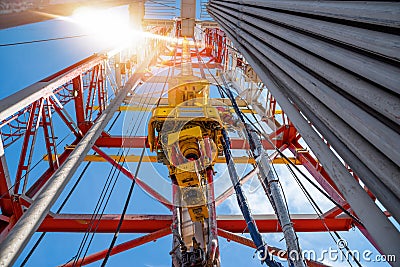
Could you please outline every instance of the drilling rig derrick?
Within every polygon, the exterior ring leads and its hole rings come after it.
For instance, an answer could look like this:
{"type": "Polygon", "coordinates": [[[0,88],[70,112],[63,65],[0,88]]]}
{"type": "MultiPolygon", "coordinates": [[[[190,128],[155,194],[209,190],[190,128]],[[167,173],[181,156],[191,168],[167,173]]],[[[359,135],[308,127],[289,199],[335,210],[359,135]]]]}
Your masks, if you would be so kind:
{"type": "Polygon", "coordinates": [[[217,108],[211,105],[209,94],[209,82],[193,75],[191,68],[189,42],[185,39],[183,41],[181,74],[169,80],[168,101],[168,106],[158,106],[153,109],[151,118],[148,125],[148,140],[150,151],[157,151],[157,161],[167,166],[174,189],[174,206],[178,209],[177,216],[177,226],[173,232],[178,244],[170,253],[175,255],[180,266],[215,266],[211,258],[215,257],[215,252],[209,253],[212,249],[215,238],[210,232],[210,215],[213,211],[209,209],[208,188],[213,185],[208,184],[208,176],[212,175],[217,151],[222,151],[222,145],[220,140],[223,125],[217,108]],[[180,253],[176,252],[179,245],[180,253]],[[187,231],[187,227],[194,231],[187,231]]]}

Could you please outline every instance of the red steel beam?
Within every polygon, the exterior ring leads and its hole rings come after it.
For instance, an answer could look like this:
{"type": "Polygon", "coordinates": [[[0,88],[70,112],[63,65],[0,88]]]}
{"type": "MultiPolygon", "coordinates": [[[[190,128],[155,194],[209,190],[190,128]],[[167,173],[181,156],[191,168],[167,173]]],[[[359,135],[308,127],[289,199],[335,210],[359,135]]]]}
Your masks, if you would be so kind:
{"type": "Polygon", "coordinates": [[[119,170],[130,179],[135,180],[135,181],[140,187],[166,207],[170,210],[172,210],[172,203],[147,184],[137,177],[134,177],[134,176],[129,170],[122,166],[108,155],[97,147],[93,145],[93,150],[95,151],[107,161],[110,163],[119,170]]]}
{"type": "MultiPolygon", "coordinates": [[[[292,221],[297,232],[322,232],[327,231],[327,227],[332,231],[346,231],[350,229],[352,224],[352,219],[348,218],[329,218],[319,219],[317,215],[304,215],[292,214],[292,221]]],[[[91,221],[91,214],[57,214],[52,217],[48,216],[39,228],[38,232],[86,232],[91,221]]],[[[121,228],[121,233],[148,233],[160,230],[171,226],[172,222],[172,215],[126,215],[121,228]]],[[[224,230],[236,233],[241,233],[247,230],[246,224],[241,215],[229,215],[225,216],[217,216],[217,223],[218,227],[224,230]]],[[[275,215],[254,215],[255,219],[260,232],[282,232],[275,215]]],[[[102,233],[114,233],[117,227],[120,218],[120,214],[111,215],[103,215],[98,225],[97,232],[102,233]]]]}
{"type": "MultiPolygon", "coordinates": [[[[182,56],[182,52],[177,52],[173,54],[170,54],[170,56],[176,55],[174,56],[181,57],[182,56]]],[[[190,53],[191,57],[197,58],[197,53],[196,52],[192,52],[190,53]]]]}
{"type": "MultiPolygon", "coordinates": [[[[214,171],[212,167],[209,167],[206,172],[207,176],[208,188],[208,193],[209,197],[208,197],[210,212],[212,214],[211,218],[216,220],[216,211],[215,206],[216,208],[215,199],[215,190],[214,185],[215,187],[214,180],[214,171]]],[[[211,159],[212,157],[212,152],[209,137],[205,137],[204,140],[205,145],[206,149],[206,153],[207,157],[211,159]]],[[[212,234],[216,236],[217,233],[214,231],[217,229],[211,229],[212,234]]],[[[210,224],[214,223],[216,224],[216,221],[210,224]]],[[[216,225],[213,225],[214,226],[216,227],[216,225]]]]}
{"type": "MultiPolygon", "coordinates": [[[[41,225],[38,230],[40,232],[86,232],[91,222],[92,214],[59,214],[52,217],[48,216],[41,225]]],[[[169,227],[172,222],[172,215],[125,215],[120,232],[123,233],[148,233],[160,230],[169,227]]],[[[99,222],[96,232],[101,233],[114,233],[117,228],[121,215],[117,213],[113,215],[107,214],[102,216],[101,220],[99,222]]]]}
{"type": "Polygon", "coordinates": [[[57,139],[54,134],[54,130],[52,117],[52,113],[51,109],[52,105],[49,101],[48,97],[46,100],[45,98],[45,103],[42,110],[42,120],[41,125],[43,129],[44,136],[47,153],[49,158],[51,157],[52,158],[48,161],[49,163],[49,168],[52,169],[56,169],[59,167],[58,163],[56,145],[57,147],[56,140],[57,139]],[[55,160],[53,160],[53,155],[54,153],[55,160]]]}
{"type": "MultiPolygon", "coordinates": [[[[217,230],[218,234],[219,237],[226,238],[228,242],[233,241],[246,246],[253,248],[257,248],[252,240],[238,235],[234,233],[218,228],[217,230]]],[[[283,249],[279,249],[279,248],[268,245],[268,251],[274,255],[283,258],[287,259],[287,255],[285,250],[285,253],[281,255],[278,255],[278,251],[284,251],[283,249]]]]}
{"type": "MultiPolygon", "coordinates": [[[[210,234],[209,239],[211,241],[210,245],[210,249],[207,254],[210,262],[214,262],[219,253],[218,237],[217,228],[217,220],[216,209],[215,196],[214,185],[215,187],[214,180],[214,171],[212,167],[213,166],[209,166],[206,172],[207,176],[208,187],[207,185],[208,193],[208,197],[209,219],[209,230],[210,234]]],[[[212,149],[209,137],[208,136],[204,138],[204,144],[206,153],[205,153],[208,158],[212,158],[212,149]]]]}
{"type": "Polygon", "coordinates": [[[75,108],[75,114],[78,127],[79,127],[84,123],[85,119],[84,100],[83,102],[84,95],[83,90],[83,86],[82,75],[79,75],[72,80],[73,86],[73,92],[75,108]]]}
{"type": "Polygon", "coordinates": [[[35,137],[37,133],[37,129],[39,125],[39,121],[41,120],[41,111],[43,108],[43,103],[44,99],[39,100],[33,103],[30,109],[29,117],[26,130],[25,132],[20,155],[15,180],[14,190],[13,190],[16,195],[19,190],[19,186],[24,172],[27,173],[31,160],[31,154],[35,144],[35,137]],[[28,154],[28,159],[26,158],[28,154]],[[30,140],[33,139],[33,141],[30,140]]]}
{"type": "Polygon", "coordinates": [[[127,137],[119,136],[100,136],[95,143],[96,146],[102,148],[100,147],[117,148],[123,147],[138,148],[143,148],[146,144],[146,147],[148,147],[147,138],[146,136],[127,137]]]}
{"type": "MultiPolygon", "coordinates": [[[[98,147],[118,148],[123,147],[138,148],[142,148],[146,145],[147,149],[149,147],[147,141],[147,136],[135,136],[137,137],[132,136],[128,137],[118,136],[102,136],[97,139],[95,145],[98,147]]],[[[231,149],[248,149],[249,147],[248,143],[246,140],[235,138],[231,138],[231,149]]],[[[274,149],[268,141],[262,139],[262,143],[265,149],[269,150],[274,149]]],[[[282,140],[274,140],[275,146],[280,147],[282,146],[283,142],[282,140]]]]}
{"type": "MultiPolygon", "coordinates": [[[[343,210],[340,208],[336,206],[334,207],[323,214],[322,213],[322,217],[327,218],[334,218],[340,214],[343,213],[343,210]]],[[[343,205],[343,208],[347,210],[350,209],[350,205],[347,203],[343,205]]]]}
{"type": "MultiPolygon", "coordinates": [[[[347,217],[345,218],[326,218],[320,219],[317,215],[293,214],[291,216],[293,225],[296,232],[322,232],[327,231],[327,228],[332,231],[346,231],[350,229],[352,224],[352,219],[347,217]]],[[[228,216],[218,216],[218,227],[228,231],[237,233],[248,232],[246,223],[241,215],[232,215],[228,216]]],[[[254,215],[259,232],[283,232],[275,215],[254,215]]]]}
{"type": "MultiPolygon", "coordinates": [[[[10,188],[11,188],[8,170],[4,154],[4,148],[3,150],[2,140],[0,140],[0,206],[1,210],[0,225],[0,243],[4,239],[14,224],[18,215],[16,215],[16,208],[15,206],[19,203],[15,201],[15,199],[10,193],[10,188]]],[[[22,210],[21,207],[18,208],[22,211],[22,210]]]]}
{"type": "MultiPolygon", "coordinates": [[[[221,237],[225,238],[229,241],[233,241],[240,244],[253,248],[257,248],[252,240],[238,235],[222,229],[218,229],[218,235],[221,237]]],[[[287,254],[286,250],[275,247],[268,245],[268,251],[273,255],[277,256],[281,258],[287,259],[287,254]]],[[[314,261],[306,259],[307,265],[309,267],[327,267],[327,265],[314,261]]]]}
{"type": "MultiPolygon", "coordinates": [[[[129,241],[120,244],[113,247],[110,255],[114,255],[136,247],[158,239],[170,234],[171,232],[171,227],[167,227],[151,233],[129,241]]],[[[90,255],[89,255],[84,258],[80,258],[77,262],[71,262],[61,266],[65,267],[69,267],[86,265],[97,261],[102,259],[106,257],[108,249],[106,249],[90,255]]]]}
{"type": "Polygon", "coordinates": [[[291,143],[289,147],[290,150],[293,154],[322,187],[335,201],[341,205],[344,205],[346,202],[333,182],[323,167],[316,161],[314,157],[312,157],[310,153],[303,148],[297,141],[291,143]]]}
{"type": "MultiPolygon", "coordinates": [[[[86,102],[85,108],[86,118],[88,121],[92,121],[93,109],[93,105],[95,100],[96,92],[96,88],[98,83],[99,65],[97,65],[92,69],[89,85],[88,92],[88,96],[86,102]]],[[[99,105],[99,109],[101,109],[100,107],[99,105]]]]}
{"type": "MultiPolygon", "coordinates": [[[[48,168],[42,175],[39,179],[37,179],[35,183],[27,190],[26,194],[29,198],[33,198],[36,194],[46,183],[49,180],[56,170],[48,168]]],[[[58,157],[59,165],[61,166],[68,157],[71,154],[73,150],[71,149],[67,149],[58,157]]],[[[75,145],[78,143],[78,139],[71,144],[71,145],[75,145]]]]}
{"type": "Polygon", "coordinates": [[[4,150],[0,139],[0,204],[2,215],[9,216],[13,215],[13,210],[11,196],[10,191],[9,191],[11,187],[10,182],[9,175],[5,158],[4,154],[4,150]]]}
{"type": "Polygon", "coordinates": [[[79,129],[75,129],[74,127],[74,123],[71,118],[71,120],[64,114],[62,105],[61,104],[55,97],[54,101],[52,98],[49,98],[49,100],[52,106],[55,111],[59,115],[61,119],[67,126],[70,130],[75,136],[77,138],[82,138],[83,134],[79,129]]]}

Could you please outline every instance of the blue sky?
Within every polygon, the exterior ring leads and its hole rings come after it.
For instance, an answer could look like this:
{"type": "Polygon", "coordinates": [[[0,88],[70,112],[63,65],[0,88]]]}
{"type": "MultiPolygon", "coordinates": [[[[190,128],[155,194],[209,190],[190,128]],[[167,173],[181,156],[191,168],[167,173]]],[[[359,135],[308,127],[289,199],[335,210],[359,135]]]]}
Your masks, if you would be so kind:
{"type": "MultiPolygon", "coordinates": [[[[97,38],[89,37],[9,47],[0,47],[0,99],[5,97],[96,52],[106,48],[97,38]]],[[[76,252],[83,234],[48,233],[27,266],[55,266],[67,262],[76,252]]],[[[45,22],[8,29],[0,31],[0,44],[83,34],[84,30],[78,26],[69,22],[60,20],[54,20],[45,22]]],[[[98,197],[110,168],[107,163],[93,163],[74,194],[73,199],[65,206],[64,213],[92,213],[98,197]]],[[[111,257],[107,266],[170,266],[170,258],[168,254],[171,248],[171,235],[159,240],[111,257]]],[[[259,260],[253,258],[254,250],[219,238],[223,266],[260,266],[259,260]]],[[[287,171],[283,166],[277,166],[278,172],[289,203],[289,207],[292,213],[313,213],[313,210],[287,171]]],[[[136,187],[127,213],[168,214],[168,210],[150,197],[140,188],[136,187]]],[[[299,233],[300,243],[303,249],[314,249],[318,251],[336,246],[327,233],[299,233]]],[[[105,213],[120,213],[131,181],[121,175],[118,180],[114,192],[105,213]]],[[[249,193],[250,185],[246,186],[247,194],[253,212],[259,214],[273,212],[262,189],[249,193]]],[[[352,230],[341,234],[348,242],[351,249],[370,250],[376,255],[376,251],[361,234],[358,230],[352,230]]],[[[139,176],[150,183],[157,182],[158,174],[166,178],[167,172],[165,166],[156,166],[152,168],[147,164],[140,169],[139,176]]],[[[107,234],[96,234],[88,254],[108,248],[112,235],[107,234]]],[[[18,155],[19,141],[5,151],[12,177],[15,177],[15,172],[18,155]]],[[[239,214],[239,209],[234,195],[218,208],[218,214],[239,214]]],[[[216,191],[223,191],[224,186],[228,186],[229,180],[224,165],[217,165],[218,177],[221,187],[216,191]]],[[[265,240],[271,245],[284,248],[284,242],[281,234],[264,234],[265,240]]],[[[332,207],[330,203],[314,189],[309,189],[324,210],[332,207]]],[[[129,240],[140,235],[128,234],[120,234],[117,243],[129,240]]],[[[36,233],[16,264],[17,267],[38,236],[36,233]]],[[[116,134],[123,132],[123,122],[122,118],[111,132],[116,134]]],[[[76,174],[60,198],[63,199],[77,177],[76,174]]],[[[362,262],[367,266],[388,266],[387,264],[369,263],[362,262]]],[[[37,148],[34,155],[43,155],[44,151],[37,148]]],[[[345,266],[345,263],[326,262],[336,266],[345,266]]],[[[52,210],[56,210],[60,204],[59,200],[52,210]]],[[[240,166],[240,173],[245,173],[244,168],[240,166]]],[[[120,7],[119,12],[125,13],[125,9],[120,7]]],[[[128,166],[134,171],[135,164],[128,166]]],[[[89,266],[99,266],[98,262],[89,266]]],[[[82,165],[77,173],[81,173],[82,165]]],[[[132,119],[124,117],[125,121],[132,119]]]]}

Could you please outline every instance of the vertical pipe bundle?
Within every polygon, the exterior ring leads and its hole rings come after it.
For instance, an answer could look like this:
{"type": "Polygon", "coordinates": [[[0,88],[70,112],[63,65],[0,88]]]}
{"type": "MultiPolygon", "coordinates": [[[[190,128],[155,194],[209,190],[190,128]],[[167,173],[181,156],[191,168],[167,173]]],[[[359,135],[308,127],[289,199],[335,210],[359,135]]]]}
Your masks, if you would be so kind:
{"type": "Polygon", "coordinates": [[[223,128],[222,132],[223,136],[221,138],[222,143],[229,174],[235,191],[238,203],[242,213],[247,225],[247,228],[256,247],[259,252],[261,257],[266,264],[271,267],[278,267],[283,266],[279,263],[274,261],[269,255],[265,244],[263,239],[251,214],[246,196],[245,196],[240,184],[238,175],[235,168],[230,149],[230,141],[226,131],[223,128]]]}

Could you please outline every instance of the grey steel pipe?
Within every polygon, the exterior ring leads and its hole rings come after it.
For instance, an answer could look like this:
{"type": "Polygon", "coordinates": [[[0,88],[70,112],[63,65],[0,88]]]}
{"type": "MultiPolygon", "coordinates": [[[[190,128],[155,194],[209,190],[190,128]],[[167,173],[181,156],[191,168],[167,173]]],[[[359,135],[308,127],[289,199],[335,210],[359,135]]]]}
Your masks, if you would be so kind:
{"type": "MultiPolygon", "coordinates": [[[[321,16],[328,18],[342,20],[346,22],[355,22],[375,25],[396,28],[396,29],[400,28],[400,11],[398,2],[392,1],[383,2],[367,1],[353,1],[349,2],[341,1],[322,1],[308,0],[304,1],[292,0],[239,0],[240,5],[256,6],[273,10],[279,10],[285,13],[293,12],[301,14],[321,16]]],[[[224,0],[227,2],[238,2],[237,0],[224,0]]],[[[218,1],[211,0],[211,3],[218,1]]]]}
{"type": "MultiPolygon", "coordinates": [[[[314,122],[314,125],[322,135],[326,139],[330,140],[330,144],[334,147],[338,154],[342,155],[342,159],[351,166],[355,166],[353,170],[362,178],[362,180],[371,191],[389,211],[397,221],[400,221],[400,211],[398,208],[400,205],[400,201],[388,187],[384,185],[368,167],[335,135],[335,132],[330,129],[320,120],[319,113],[309,109],[307,105],[311,104],[314,106],[322,105],[309,94],[305,93],[301,96],[301,100],[294,91],[302,92],[305,90],[299,85],[289,76],[283,72],[280,72],[272,67],[270,67],[275,73],[277,78],[285,84],[285,88],[291,88],[291,91],[287,91],[283,88],[280,89],[285,94],[287,98],[292,100],[296,105],[306,116],[309,120],[314,122]]],[[[337,117],[332,119],[331,123],[339,129],[345,129],[342,122],[340,122],[337,117]]],[[[261,61],[268,61],[259,52],[258,56],[261,61]]],[[[272,62],[267,65],[271,66],[272,62]]]]}
{"type": "MultiPolygon", "coordinates": [[[[346,69],[355,73],[389,89],[395,93],[400,94],[399,86],[398,88],[400,72],[398,68],[390,64],[381,61],[374,58],[363,55],[330,43],[321,41],[316,38],[309,37],[303,34],[297,34],[292,31],[286,30],[286,32],[290,32],[292,38],[284,40],[287,41],[295,40],[300,36],[302,38],[294,42],[300,43],[300,47],[309,49],[319,56],[335,63],[346,69]],[[307,42],[302,40],[307,38],[307,42]],[[364,66],[361,68],[356,66],[364,66]]],[[[277,32],[269,24],[263,21],[262,29],[266,28],[269,31],[277,32]]],[[[244,15],[241,11],[238,16],[239,20],[244,19],[244,15]]],[[[232,9],[229,9],[229,13],[231,13],[232,9]]],[[[216,4],[210,4],[215,7],[216,4]]],[[[278,29],[278,35],[280,30],[282,29],[278,29]]]]}
{"type": "MultiPolygon", "coordinates": [[[[400,201],[389,188],[382,183],[356,155],[341,141],[337,137],[334,132],[330,129],[322,122],[314,111],[311,111],[305,103],[313,103],[314,106],[319,104],[311,97],[307,97],[306,92],[302,97],[303,100],[300,100],[293,91],[298,91],[305,90],[287,75],[285,73],[274,70],[277,78],[285,84],[286,88],[294,89],[290,93],[283,88],[280,89],[286,96],[289,99],[296,103],[296,106],[302,110],[309,120],[314,122],[314,124],[323,137],[331,141],[330,143],[340,155],[343,155],[342,159],[351,166],[355,166],[353,170],[362,178],[362,180],[371,191],[387,209],[397,221],[400,221],[400,211],[398,208],[400,205],[400,201]]],[[[331,122],[340,129],[345,129],[335,120],[331,122]]],[[[259,53],[259,59],[263,61],[267,60],[259,53]]]]}
{"type": "MultiPolygon", "coordinates": [[[[137,68],[135,73],[122,88],[78,144],[62,166],[56,171],[48,182],[34,200],[32,204],[19,220],[8,234],[6,238],[0,245],[0,266],[12,266],[20,254],[49,212],[51,207],[56,201],[82,161],[115,113],[129,91],[133,88],[138,85],[142,76],[141,72],[146,68],[153,58],[151,55],[137,68]]],[[[152,55],[157,55],[155,50],[152,55]]]]}
{"type": "MultiPolygon", "coordinates": [[[[337,46],[329,40],[320,40],[319,37],[310,36],[267,21],[268,17],[264,14],[264,11],[256,8],[248,8],[232,4],[222,3],[222,5],[230,8],[217,7],[220,11],[230,15],[229,19],[239,27],[253,35],[256,36],[276,50],[280,50],[287,56],[299,63],[305,66],[328,81],[334,84],[347,93],[390,119],[395,123],[400,124],[400,118],[398,115],[400,107],[400,101],[394,94],[386,91],[350,73],[342,68],[346,67],[349,71],[358,70],[357,66],[364,66],[358,73],[368,78],[380,77],[380,73],[390,74],[386,70],[387,67],[392,69],[391,79],[395,79],[396,83],[400,83],[400,70],[386,63],[375,60],[337,46]],[[243,10],[247,10],[251,14],[235,11],[235,7],[243,10]],[[256,15],[263,19],[262,20],[254,17],[256,15]],[[235,22],[232,16],[236,17],[235,22]]],[[[400,43],[400,38],[385,34],[379,38],[392,38],[395,45],[396,41],[400,43]]],[[[362,34],[371,34],[371,30],[362,34]]],[[[397,46],[392,46],[393,52],[397,46]]],[[[387,77],[381,77],[384,81],[387,77]]]]}
{"type": "Polygon", "coordinates": [[[227,165],[230,178],[236,192],[237,202],[239,206],[243,216],[246,222],[248,231],[249,231],[251,238],[255,245],[257,250],[260,254],[261,259],[261,263],[265,262],[268,266],[273,267],[283,267],[279,262],[277,262],[270,256],[262,236],[259,231],[251,213],[248,203],[247,199],[240,184],[238,174],[237,174],[230,149],[230,140],[227,133],[225,129],[222,129],[222,135],[221,140],[227,165]]]}
{"type": "Polygon", "coordinates": [[[306,265],[302,255],[299,243],[290,218],[289,212],[280,187],[279,180],[276,178],[268,161],[268,154],[263,148],[261,141],[254,127],[250,124],[246,123],[242,113],[241,113],[234,97],[222,74],[221,78],[226,89],[226,93],[231,102],[234,109],[241,122],[244,124],[245,133],[248,138],[250,149],[257,163],[257,167],[259,168],[259,178],[265,192],[269,199],[276,214],[284,236],[288,253],[289,266],[302,267],[306,265]]]}
{"type": "Polygon", "coordinates": [[[309,110],[307,106],[295,96],[293,94],[286,92],[285,94],[296,103],[297,106],[306,114],[308,119],[314,122],[319,133],[326,138],[330,140],[330,144],[334,147],[336,152],[341,155],[342,159],[348,164],[353,167],[354,172],[362,178],[362,181],[367,187],[378,199],[383,205],[398,222],[400,221],[400,209],[398,208],[400,205],[400,199],[384,184],[380,180],[353,152],[349,150],[347,146],[341,141],[336,136],[330,129],[325,126],[313,112],[309,110]]]}
{"type": "MultiPolygon", "coordinates": [[[[398,196],[400,196],[400,168],[393,163],[392,160],[400,166],[400,144],[396,140],[400,139],[399,135],[388,127],[378,121],[372,116],[340,95],[324,83],[317,79],[309,73],[305,71],[274,50],[251,35],[239,29],[233,23],[230,28],[236,31],[245,40],[264,55],[268,55],[269,60],[304,87],[307,91],[292,90],[301,98],[309,92],[321,101],[314,106],[314,112],[318,113],[321,119],[325,119],[324,123],[326,123],[333,132],[344,141],[347,146],[361,159],[365,162],[368,167],[398,196]],[[373,146],[380,148],[381,152],[386,153],[388,157],[384,156],[379,152],[373,146]],[[334,111],[341,119],[335,119],[336,117],[330,110],[334,111]],[[357,132],[363,134],[367,139],[362,138],[357,132]],[[348,124],[343,124],[341,118],[348,124]],[[325,109],[325,105],[331,109],[325,109]],[[338,125],[343,125],[341,129],[338,125]],[[355,130],[351,130],[350,125],[355,130]]],[[[238,21],[228,15],[218,11],[214,11],[218,14],[226,17],[230,21],[238,23],[238,21]]],[[[257,32],[259,38],[263,39],[262,32],[257,32]]],[[[243,22],[239,26],[244,27],[243,22]]]]}
{"type": "Polygon", "coordinates": [[[322,163],[333,180],[345,198],[349,203],[366,228],[383,252],[387,254],[399,254],[398,243],[400,239],[400,235],[397,229],[390,222],[382,212],[351,175],[340,161],[326,145],[317,133],[312,128],[293,104],[281,91],[282,85],[269,70],[265,68],[261,62],[257,59],[257,55],[253,54],[242,45],[224,21],[224,20],[214,13],[212,8],[208,8],[209,12],[220,24],[230,38],[252,66],[269,89],[285,112],[290,118],[300,133],[317,157],[322,163]]]}

